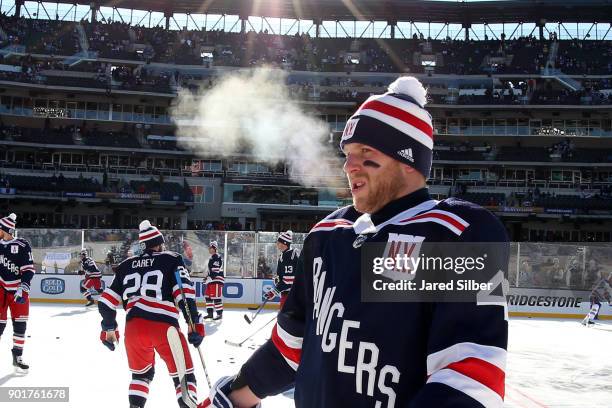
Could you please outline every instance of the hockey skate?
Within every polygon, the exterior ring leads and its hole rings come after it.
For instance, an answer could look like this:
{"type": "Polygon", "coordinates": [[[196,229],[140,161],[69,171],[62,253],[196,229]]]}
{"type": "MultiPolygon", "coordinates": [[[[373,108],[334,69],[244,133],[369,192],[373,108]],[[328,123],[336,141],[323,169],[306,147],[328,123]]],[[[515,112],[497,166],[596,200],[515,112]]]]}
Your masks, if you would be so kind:
{"type": "Polygon", "coordinates": [[[91,306],[95,305],[95,301],[96,300],[92,299],[88,301],[85,306],[86,308],[91,306]]]}
{"type": "Polygon", "coordinates": [[[13,365],[16,373],[19,374],[27,374],[29,369],[29,365],[25,364],[23,361],[22,356],[19,356],[13,355],[13,365]]]}
{"type": "Polygon", "coordinates": [[[222,314],[218,314],[217,316],[213,318],[213,321],[221,321],[222,319],[222,314]]]}

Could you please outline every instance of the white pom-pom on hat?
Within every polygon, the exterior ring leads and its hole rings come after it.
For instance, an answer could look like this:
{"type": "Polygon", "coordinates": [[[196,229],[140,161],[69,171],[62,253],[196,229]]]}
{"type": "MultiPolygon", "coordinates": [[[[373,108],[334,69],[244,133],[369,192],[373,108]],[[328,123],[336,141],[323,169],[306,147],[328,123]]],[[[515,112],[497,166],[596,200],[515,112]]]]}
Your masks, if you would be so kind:
{"type": "Polygon", "coordinates": [[[15,213],[11,213],[8,217],[10,219],[15,222],[17,218],[16,214],[15,213]]]}
{"type": "Polygon", "coordinates": [[[397,79],[389,85],[388,90],[391,93],[402,94],[413,98],[419,105],[424,106],[427,102],[427,97],[426,99],[427,92],[420,81],[417,78],[409,76],[404,76],[397,79]]]}
{"type": "Polygon", "coordinates": [[[143,220],[139,225],[139,229],[140,231],[144,231],[148,229],[152,226],[149,220],[143,220]]]}

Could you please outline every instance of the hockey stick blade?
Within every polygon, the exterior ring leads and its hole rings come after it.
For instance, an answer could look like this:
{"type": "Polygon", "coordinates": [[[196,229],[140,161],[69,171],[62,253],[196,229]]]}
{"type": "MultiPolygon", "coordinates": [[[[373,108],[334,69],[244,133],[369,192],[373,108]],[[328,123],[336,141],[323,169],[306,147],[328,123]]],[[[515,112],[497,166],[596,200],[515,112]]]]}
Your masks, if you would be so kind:
{"type": "Polygon", "coordinates": [[[250,324],[252,323],[252,321],[246,314],[242,316],[244,317],[244,318],[247,323],[250,324]]]}
{"type": "Polygon", "coordinates": [[[238,343],[227,340],[225,340],[225,344],[236,347],[240,347],[243,345],[240,343],[238,343]]]}
{"type": "Polygon", "coordinates": [[[275,315],[274,317],[263,325],[253,332],[247,337],[242,340],[242,341],[238,343],[227,340],[225,340],[225,343],[232,346],[236,347],[240,347],[247,341],[252,338],[253,338],[253,336],[261,331],[267,326],[275,320],[276,320],[277,316],[275,315]]]}
{"type": "Polygon", "coordinates": [[[181,340],[176,327],[170,326],[167,331],[167,338],[173,359],[174,360],[181,387],[181,400],[190,408],[197,408],[197,401],[194,401],[189,393],[188,386],[186,380],[186,366],[184,353],[181,340]]]}

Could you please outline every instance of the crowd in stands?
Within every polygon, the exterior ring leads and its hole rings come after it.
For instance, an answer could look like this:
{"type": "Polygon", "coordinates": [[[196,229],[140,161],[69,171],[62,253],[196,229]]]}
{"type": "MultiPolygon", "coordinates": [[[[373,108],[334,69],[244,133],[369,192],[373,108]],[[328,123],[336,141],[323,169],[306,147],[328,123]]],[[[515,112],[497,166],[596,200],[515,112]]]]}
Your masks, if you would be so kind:
{"type": "Polygon", "coordinates": [[[32,128],[28,128],[10,125],[3,125],[0,121],[0,139],[10,141],[36,143],[41,143],[55,145],[79,145],[134,148],[143,148],[135,136],[137,125],[125,125],[123,131],[100,131],[95,123],[92,128],[87,126],[88,121],[83,121],[80,126],[75,125],[54,127],[49,126],[48,119],[42,129],[32,128]]]}
{"type": "Polygon", "coordinates": [[[572,40],[570,41],[560,41],[559,51],[556,62],[556,67],[566,74],[587,75],[609,75],[612,71],[612,41],[588,41],[572,40]]]}
{"type": "Polygon", "coordinates": [[[18,194],[33,195],[56,196],[60,197],[67,196],[66,193],[112,193],[127,195],[122,197],[129,198],[135,195],[145,195],[158,194],[160,199],[166,201],[193,201],[193,195],[186,180],[181,184],[174,182],[166,182],[161,175],[156,179],[152,177],[148,180],[142,180],[110,179],[105,171],[100,182],[96,177],[84,177],[81,172],[78,177],[66,177],[63,173],[55,174],[51,176],[36,176],[5,174],[0,174],[0,187],[15,189],[18,194]]]}
{"type": "Polygon", "coordinates": [[[551,209],[565,209],[587,213],[591,211],[608,211],[612,210],[612,197],[609,187],[601,188],[598,193],[587,193],[585,189],[579,195],[563,194],[557,194],[554,192],[542,192],[539,187],[530,188],[525,192],[512,192],[507,195],[504,193],[480,192],[469,192],[466,183],[456,182],[449,190],[448,196],[462,199],[485,206],[498,207],[522,208],[537,207],[551,209]]]}
{"type": "MultiPolygon", "coordinates": [[[[9,35],[3,45],[15,44],[24,45],[26,53],[37,52],[57,55],[58,50],[68,51],[66,57],[83,50],[85,41],[87,49],[102,58],[133,60],[135,65],[98,62],[85,62],[70,66],[57,61],[36,59],[29,55],[3,62],[20,67],[20,72],[0,71],[0,80],[4,80],[55,85],[103,88],[110,92],[114,90],[136,90],[146,92],[174,93],[179,85],[197,89],[190,79],[207,79],[170,70],[154,73],[139,61],[183,64],[248,67],[267,65],[298,71],[353,72],[388,72],[454,74],[539,74],[547,64],[554,35],[548,40],[539,40],[532,36],[509,40],[505,38],[461,41],[449,39],[433,40],[416,34],[410,39],[385,39],[313,38],[307,34],[284,36],[263,32],[230,33],[219,31],[180,31],[166,30],[160,27],[146,28],[119,22],[102,23],[49,21],[1,16],[0,24],[9,35]],[[53,74],[52,70],[91,72],[91,77],[68,77],[53,74]],[[78,23],[82,26],[87,38],[79,38],[78,23]]],[[[604,80],[595,86],[588,84],[576,91],[555,87],[549,82],[532,86],[530,79],[514,84],[503,80],[500,87],[490,88],[481,93],[463,93],[456,97],[448,97],[445,91],[430,93],[430,102],[446,104],[567,104],[600,105],[612,103],[612,92],[602,92],[610,84],[604,80]]],[[[596,41],[562,40],[559,44],[556,67],[570,74],[596,74],[612,72],[612,41],[596,41]]],[[[331,101],[361,102],[388,82],[366,83],[338,78],[326,78],[320,83],[304,81],[288,81],[297,98],[331,101]]]]}
{"type": "Polygon", "coordinates": [[[13,46],[25,46],[28,53],[36,53],[56,55],[64,55],[69,56],[81,51],[78,33],[75,22],[64,21],[60,21],[58,15],[56,20],[52,20],[17,18],[0,14],[0,25],[7,35],[7,39],[0,39],[0,47],[13,46]]]}
{"type": "MultiPolygon", "coordinates": [[[[85,49],[103,58],[195,65],[213,63],[218,66],[251,67],[266,64],[294,70],[317,71],[407,72],[418,73],[427,72],[461,74],[537,74],[547,65],[555,35],[543,40],[531,36],[509,39],[503,35],[498,39],[459,40],[426,38],[420,33],[408,39],[386,39],[314,38],[307,34],[277,35],[264,30],[260,32],[233,33],[216,30],[166,30],[160,26],[149,28],[118,22],[66,22],[9,17],[2,15],[0,24],[9,37],[1,45],[16,44],[26,46],[26,51],[70,56],[85,49]],[[80,38],[78,24],[82,26],[86,38],[80,38]]],[[[612,72],[612,41],[561,40],[554,66],[569,74],[604,74],[612,72]]]]}
{"type": "Polygon", "coordinates": [[[527,148],[521,146],[520,141],[514,146],[498,146],[494,144],[490,144],[486,141],[476,145],[469,141],[453,142],[438,140],[434,142],[434,160],[451,160],[474,161],[492,160],[516,162],[534,161],[541,162],[554,162],[558,161],[588,163],[607,163],[612,161],[612,151],[608,149],[582,148],[576,148],[572,139],[567,138],[548,147],[531,146],[527,148]]]}
{"type": "Polygon", "coordinates": [[[175,75],[169,71],[156,73],[144,66],[130,66],[99,61],[93,62],[85,62],[72,66],[67,64],[60,60],[45,58],[35,58],[30,54],[20,57],[12,57],[8,60],[0,61],[7,65],[11,65],[18,68],[17,72],[5,70],[0,70],[0,80],[22,82],[37,84],[75,87],[98,88],[106,89],[109,93],[113,90],[128,90],[145,92],[168,93],[174,93],[176,84],[175,75]],[[56,71],[80,72],[91,73],[87,76],[77,76],[56,71]]]}

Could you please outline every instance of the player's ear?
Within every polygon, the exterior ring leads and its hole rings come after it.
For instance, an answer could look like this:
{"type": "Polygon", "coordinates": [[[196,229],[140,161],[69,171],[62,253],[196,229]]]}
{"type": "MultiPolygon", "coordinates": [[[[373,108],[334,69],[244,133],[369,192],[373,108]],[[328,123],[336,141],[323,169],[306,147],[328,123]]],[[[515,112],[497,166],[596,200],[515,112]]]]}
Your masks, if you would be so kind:
{"type": "Polygon", "coordinates": [[[411,175],[415,173],[417,173],[419,172],[412,167],[404,163],[400,163],[400,168],[401,168],[404,175],[411,175]]]}

